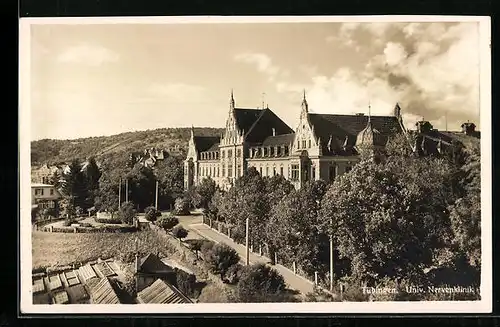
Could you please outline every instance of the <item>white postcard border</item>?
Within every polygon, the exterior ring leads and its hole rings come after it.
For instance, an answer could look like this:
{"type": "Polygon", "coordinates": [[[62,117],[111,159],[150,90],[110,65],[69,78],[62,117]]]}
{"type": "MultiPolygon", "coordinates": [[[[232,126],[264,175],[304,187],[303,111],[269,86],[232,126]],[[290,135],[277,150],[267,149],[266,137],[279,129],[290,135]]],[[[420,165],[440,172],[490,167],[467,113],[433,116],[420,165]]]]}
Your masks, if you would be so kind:
{"type": "Polygon", "coordinates": [[[20,189],[20,285],[21,289],[20,310],[22,314],[78,314],[97,313],[150,314],[223,313],[267,313],[271,314],[290,313],[460,313],[487,313],[492,311],[492,231],[491,120],[491,22],[489,17],[469,16],[281,16],[277,17],[213,16],[185,16],[183,17],[100,17],[78,18],[20,18],[20,28],[19,103],[20,189]],[[30,27],[34,24],[172,24],[195,23],[253,23],[334,22],[444,22],[478,22],[480,37],[480,100],[481,142],[481,184],[482,188],[481,201],[481,229],[482,233],[481,244],[482,255],[480,301],[373,302],[289,303],[242,304],[234,303],[195,304],[143,305],[138,304],[128,305],[32,305],[31,269],[32,255],[31,251],[30,196],[30,97],[30,27]]]}

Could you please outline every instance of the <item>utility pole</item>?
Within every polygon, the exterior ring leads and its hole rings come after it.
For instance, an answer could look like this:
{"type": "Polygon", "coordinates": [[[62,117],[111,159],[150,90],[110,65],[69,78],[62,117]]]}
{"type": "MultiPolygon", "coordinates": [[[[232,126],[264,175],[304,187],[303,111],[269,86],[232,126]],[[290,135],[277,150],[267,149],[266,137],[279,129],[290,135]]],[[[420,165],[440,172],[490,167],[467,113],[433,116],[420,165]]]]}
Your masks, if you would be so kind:
{"type": "Polygon", "coordinates": [[[246,240],[245,244],[246,248],[246,264],[248,267],[249,263],[249,219],[247,216],[246,221],[246,240]]]}
{"type": "Polygon", "coordinates": [[[128,194],[129,196],[128,187],[128,177],[126,180],[126,192],[125,199],[126,201],[124,202],[128,202],[128,194]]]}
{"type": "Polygon", "coordinates": [[[118,200],[118,207],[120,210],[121,202],[121,192],[122,184],[122,180],[120,177],[119,186],[118,195],[119,199],[118,200]]]}
{"type": "Polygon", "coordinates": [[[159,184],[158,186],[158,181],[156,181],[156,185],[155,200],[155,207],[158,211],[158,190],[159,184]]]}

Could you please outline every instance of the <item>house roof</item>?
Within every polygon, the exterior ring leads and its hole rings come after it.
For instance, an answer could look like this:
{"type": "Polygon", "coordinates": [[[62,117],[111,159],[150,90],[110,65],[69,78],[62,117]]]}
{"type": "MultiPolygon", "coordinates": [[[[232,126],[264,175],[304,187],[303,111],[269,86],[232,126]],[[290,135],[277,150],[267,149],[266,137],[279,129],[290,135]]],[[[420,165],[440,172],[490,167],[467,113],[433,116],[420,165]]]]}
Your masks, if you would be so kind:
{"type": "Polygon", "coordinates": [[[293,133],[288,133],[290,134],[286,134],[271,136],[268,137],[263,141],[262,146],[281,146],[285,145],[289,146],[294,140],[295,134],[293,133]]]}
{"type": "Polygon", "coordinates": [[[101,277],[109,277],[115,275],[117,275],[116,274],[109,265],[105,262],[100,262],[93,266],[93,267],[97,274],[101,277]]]}
{"type": "Polygon", "coordinates": [[[93,278],[97,277],[97,276],[94,270],[90,265],[91,264],[87,264],[78,268],[78,272],[80,276],[83,280],[85,282],[90,279],[93,278]]]}
{"type": "Polygon", "coordinates": [[[49,294],[47,293],[36,293],[38,294],[33,294],[33,304],[51,304],[51,298],[49,294]]]}
{"type": "Polygon", "coordinates": [[[92,300],[92,303],[97,304],[119,304],[120,302],[112,286],[107,278],[103,278],[96,282],[88,283],[90,291],[90,296],[92,300]]]}
{"type": "Polygon", "coordinates": [[[208,151],[212,146],[220,142],[220,137],[216,136],[194,136],[194,142],[197,152],[201,152],[208,151]]]}
{"type": "Polygon", "coordinates": [[[265,109],[245,108],[235,108],[234,113],[235,113],[236,123],[237,127],[242,131],[248,132],[253,124],[255,123],[262,114],[264,110],[265,109]]]}
{"type": "Polygon", "coordinates": [[[81,285],[75,285],[67,288],[66,290],[68,294],[71,303],[75,303],[79,302],[83,300],[88,300],[89,296],[84,287],[84,286],[80,284],[81,285]]]}
{"type": "Polygon", "coordinates": [[[54,303],[57,304],[65,304],[69,303],[69,299],[68,294],[65,290],[61,290],[52,294],[54,303]]]}
{"type": "Polygon", "coordinates": [[[155,282],[148,287],[144,289],[137,294],[137,297],[140,303],[149,304],[147,303],[162,304],[187,303],[193,303],[191,300],[176,288],[173,286],[158,278],[155,282]]]}
{"type": "Polygon", "coordinates": [[[146,273],[170,273],[174,271],[171,267],[167,265],[163,262],[155,255],[150,253],[145,257],[140,260],[139,271],[139,272],[146,273]]]}
{"type": "MultiPolygon", "coordinates": [[[[244,129],[245,133],[246,133],[245,140],[250,143],[262,143],[267,137],[275,135],[289,134],[294,133],[293,129],[291,128],[283,121],[270,109],[267,108],[263,110],[259,110],[261,113],[254,121],[249,127],[244,129]]],[[[238,118],[240,108],[239,110],[235,110],[237,116],[238,118]]]]}
{"type": "Polygon", "coordinates": [[[214,144],[211,147],[205,151],[210,152],[208,151],[212,152],[219,151],[219,142],[218,142],[214,144]]]}
{"type": "MultiPolygon", "coordinates": [[[[323,114],[309,113],[308,118],[314,128],[315,136],[321,139],[323,153],[338,152],[341,146],[347,141],[348,148],[355,145],[358,134],[366,128],[368,124],[368,116],[362,115],[351,115],[323,114]],[[327,144],[331,138],[331,143],[333,151],[330,151],[327,144]]],[[[378,131],[380,137],[376,137],[379,143],[383,143],[387,141],[387,137],[402,130],[396,116],[371,116],[370,120],[372,128],[378,131]]],[[[377,145],[386,145],[384,144],[374,144],[377,145]]]]}

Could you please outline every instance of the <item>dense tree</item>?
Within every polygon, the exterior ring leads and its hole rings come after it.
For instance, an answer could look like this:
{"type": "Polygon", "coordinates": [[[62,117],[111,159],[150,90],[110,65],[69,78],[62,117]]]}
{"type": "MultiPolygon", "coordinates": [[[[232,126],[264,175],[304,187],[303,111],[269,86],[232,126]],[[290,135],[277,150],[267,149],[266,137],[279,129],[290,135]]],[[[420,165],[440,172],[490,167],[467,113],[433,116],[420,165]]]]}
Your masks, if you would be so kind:
{"type": "Polygon", "coordinates": [[[237,291],[238,301],[247,303],[270,302],[279,302],[283,299],[286,288],[286,285],[282,276],[274,269],[264,264],[256,264],[243,267],[237,286],[237,291]]]}
{"type": "Polygon", "coordinates": [[[84,172],[90,197],[89,202],[94,203],[94,199],[97,195],[99,188],[99,180],[102,174],[96,162],[95,157],[90,157],[84,172]]]}
{"type": "Polygon", "coordinates": [[[184,197],[180,197],[175,200],[174,210],[174,214],[181,215],[189,215],[190,213],[190,205],[189,200],[184,197]]]}
{"type": "Polygon", "coordinates": [[[155,200],[155,196],[156,178],[153,173],[150,169],[140,164],[136,164],[136,166],[125,175],[128,180],[129,186],[129,201],[132,201],[137,207],[137,211],[142,211],[147,207],[153,204],[155,200]]]}
{"type": "Polygon", "coordinates": [[[304,185],[300,190],[294,191],[287,195],[273,207],[271,217],[265,229],[269,243],[273,245],[279,251],[279,257],[289,265],[295,261],[306,274],[313,277],[316,270],[322,274],[328,272],[329,248],[329,240],[325,233],[321,230],[321,226],[318,214],[320,206],[320,201],[325,191],[326,187],[324,183],[319,181],[304,185]],[[313,243],[309,240],[315,240],[313,243]]]}
{"type": "Polygon", "coordinates": [[[161,212],[154,207],[152,206],[145,208],[145,217],[148,221],[152,222],[156,221],[160,216],[161,218],[161,212]]]}
{"type": "Polygon", "coordinates": [[[175,199],[182,196],[184,192],[184,185],[183,181],[184,177],[183,162],[179,157],[169,156],[163,160],[156,162],[154,169],[154,174],[159,182],[159,210],[166,210],[171,208],[174,204],[175,199]]]}
{"type": "Polygon", "coordinates": [[[471,265],[479,269],[481,262],[481,187],[480,146],[479,141],[469,145],[464,154],[464,158],[465,164],[460,167],[460,173],[458,179],[460,194],[454,204],[450,206],[450,214],[451,224],[454,235],[454,240],[471,265]]]}
{"type": "Polygon", "coordinates": [[[131,225],[136,217],[137,214],[135,208],[134,204],[131,202],[126,202],[121,205],[121,206],[118,212],[118,218],[125,224],[127,224],[131,225]]]}
{"type": "Polygon", "coordinates": [[[188,230],[186,230],[182,225],[178,225],[173,228],[172,233],[179,241],[179,245],[181,243],[182,239],[188,236],[188,230]]]}
{"type": "Polygon", "coordinates": [[[192,198],[193,205],[198,208],[207,209],[211,201],[217,190],[216,182],[209,177],[202,179],[202,180],[194,189],[194,194],[192,198]]]}
{"type": "Polygon", "coordinates": [[[172,230],[178,223],[179,225],[179,221],[177,217],[170,215],[166,215],[168,216],[163,216],[159,219],[157,220],[156,224],[168,232],[172,230]]]}
{"type": "Polygon", "coordinates": [[[90,207],[89,198],[89,191],[86,179],[84,174],[81,169],[82,167],[80,162],[78,159],[74,159],[69,166],[69,171],[64,174],[64,182],[62,186],[62,191],[64,195],[69,198],[72,204],[76,207],[80,207],[85,210],[90,207]]]}
{"type": "Polygon", "coordinates": [[[190,297],[196,297],[199,293],[197,289],[196,288],[196,276],[192,274],[190,274],[181,269],[176,269],[176,285],[179,290],[183,293],[190,297]]]}
{"type": "Polygon", "coordinates": [[[356,278],[372,284],[382,277],[406,278],[414,282],[424,282],[425,278],[424,268],[440,263],[435,261],[438,250],[449,246],[451,241],[448,207],[453,198],[453,177],[456,171],[446,160],[433,158],[421,158],[393,156],[383,164],[376,164],[370,161],[361,162],[349,173],[336,180],[323,199],[321,214],[324,224],[328,225],[341,257],[350,258],[352,274],[356,278]]]}
{"type": "Polygon", "coordinates": [[[237,242],[243,242],[245,235],[245,229],[246,219],[248,218],[250,226],[250,237],[251,243],[255,246],[263,246],[267,243],[266,234],[262,233],[269,219],[271,208],[284,196],[293,190],[293,186],[285,179],[281,176],[275,176],[271,178],[262,178],[255,168],[253,166],[247,170],[246,174],[236,180],[235,185],[223,195],[221,200],[218,201],[217,214],[221,219],[234,226],[232,236],[237,242]]]}
{"type": "Polygon", "coordinates": [[[211,271],[215,274],[221,275],[220,276],[223,281],[224,277],[229,268],[233,265],[236,265],[240,260],[238,253],[234,249],[223,243],[218,243],[213,246],[206,254],[204,252],[204,259],[208,266],[211,271]]]}

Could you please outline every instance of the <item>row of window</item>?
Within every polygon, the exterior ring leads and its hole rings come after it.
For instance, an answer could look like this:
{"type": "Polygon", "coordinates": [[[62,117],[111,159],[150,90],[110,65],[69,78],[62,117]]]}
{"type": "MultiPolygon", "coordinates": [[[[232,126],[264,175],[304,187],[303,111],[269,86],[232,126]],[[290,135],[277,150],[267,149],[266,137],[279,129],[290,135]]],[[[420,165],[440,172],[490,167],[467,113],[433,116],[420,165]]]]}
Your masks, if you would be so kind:
{"type": "Polygon", "coordinates": [[[251,152],[251,156],[253,157],[260,156],[264,157],[267,156],[280,156],[285,155],[283,156],[288,156],[289,152],[289,147],[287,146],[278,146],[274,147],[270,147],[252,148],[251,152]]]}
{"type": "MultiPolygon", "coordinates": [[[[232,158],[233,154],[232,148],[227,150],[221,150],[221,158],[224,159],[227,151],[227,158],[232,158]]],[[[242,153],[241,149],[239,148],[237,149],[236,150],[236,157],[239,158],[241,157],[242,153]]]]}
{"type": "Polygon", "coordinates": [[[296,145],[298,149],[303,149],[310,148],[312,147],[312,143],[310,139],[308,140],[301,140],[303,141],[298,140],[296,145]]]}
{"type": "MultiPolygon", "coordinates": [[[[214,167],[200,167],[199,171],[199,175],[203,177],[233,177],[233,166],[231,163],[227,164],[227,175],[226,172],[226,166],[222,164],[222,172],[219,167],[220,166],[214,167]]],[[[238,164],[237,167],[236,173],[236,177],[240,177],[242,172],[241,168],[241,164],[238,164]]]]}
{"type": "MultiPolygon", "coordinates": [[[[35,195],[38,196],[43,196],[45,192],[43,191],[46,189],[42,188],[36,188],[35,191],[35,195]]],[[[49,194],[52,195],[54,195],[54,189],[50,188],[49,190],[49,194]]]]}
{"type": "Polygon", "coordinates": [[[55,208],[55,202],[53,201],[44,201],[46,202],[42,202],[38,203],[38,207],[41,208],[55,208]]]}

